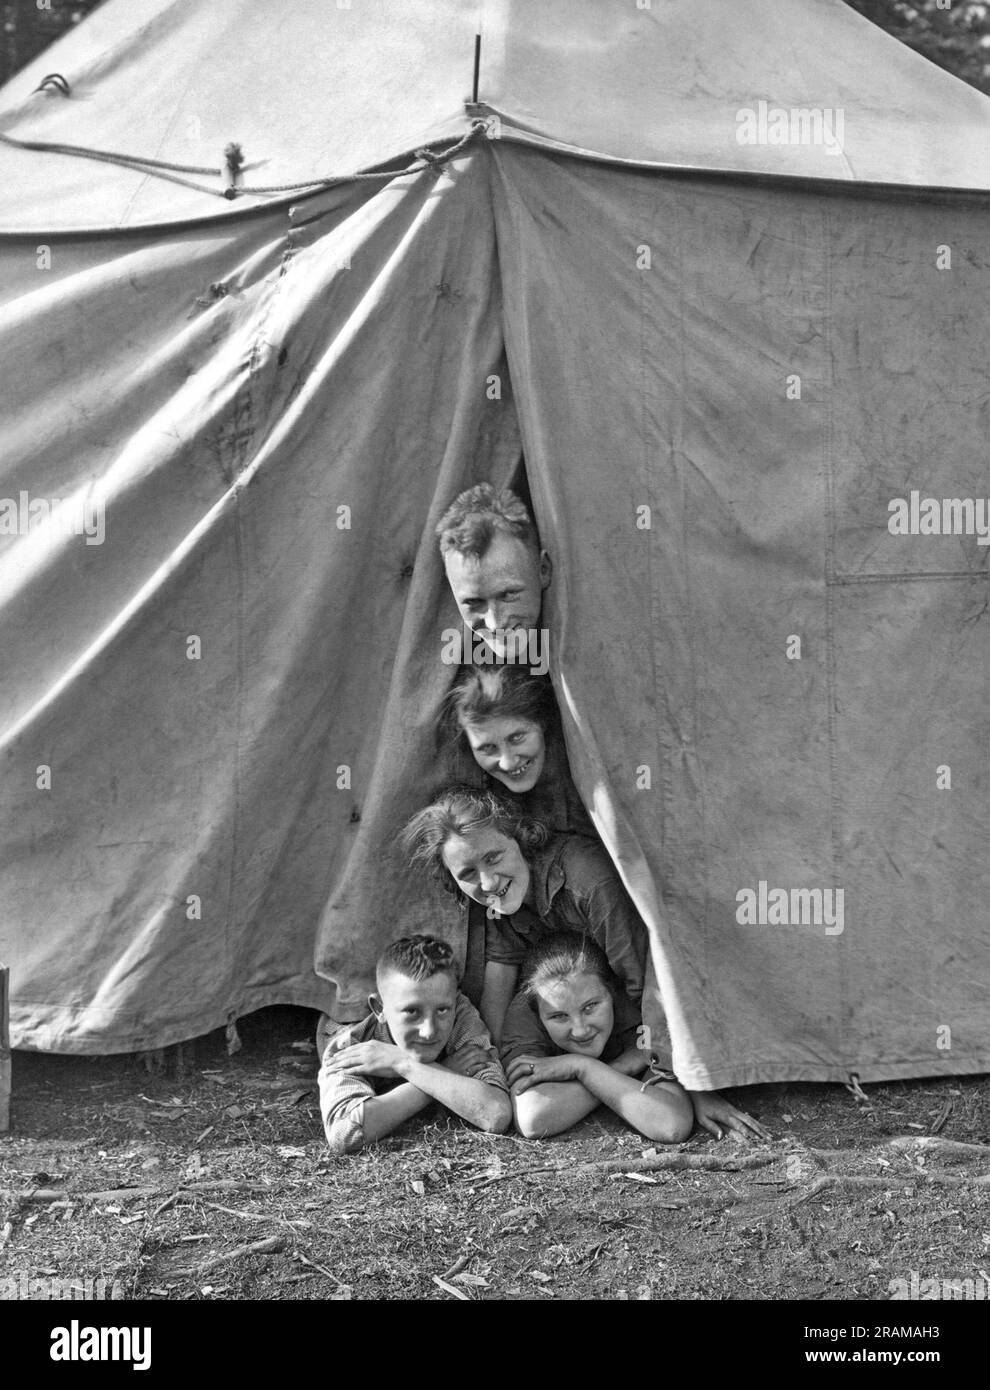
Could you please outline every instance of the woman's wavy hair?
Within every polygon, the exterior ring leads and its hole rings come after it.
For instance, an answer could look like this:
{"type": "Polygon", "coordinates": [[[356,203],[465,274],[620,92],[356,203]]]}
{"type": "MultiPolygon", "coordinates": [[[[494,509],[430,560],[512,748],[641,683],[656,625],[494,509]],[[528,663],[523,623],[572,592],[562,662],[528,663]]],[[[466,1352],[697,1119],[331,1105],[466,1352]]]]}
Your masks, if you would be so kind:
{"type": "Polygon", "coordinates": [[[517,843],[522,854],[527,860],[550,839],[549,829],[541,822],[521,812],[510,797],[466,784],[451,784],[435,794],[430,804],[412,817],[401,832],[400,844],[412,864],[423,866],[438,885],[462,904],[468,901],[452,877],[443,860],[443,848],[451,838],[490,827],[517,843]]]}
{"type": "Polygon", "coordinates": [[[465,725],[491,718],[521,718],[538,726],[546,737],[559,728],[559,716],[551,680],[546,676],[533,676],[525,666],[507,664],[492,666],[472,666],[459,676],[444,700],[440,724],[441,733],[451,743],[457,743],[464,754],[474,758],[465,731],[465,725]]]}
{"type": "Polygon", "coordinates": [[[615,1003],[620,986],[605,953],[595,940],[586,934],[574,931],[558,931],[543,938],[527,954],[521,968],[521,990],[534,1012],[538,1011],[537,1000],[542,990],[550,985],[578,974],[589,974],[598,977],[609,991],[615,1003]]]}

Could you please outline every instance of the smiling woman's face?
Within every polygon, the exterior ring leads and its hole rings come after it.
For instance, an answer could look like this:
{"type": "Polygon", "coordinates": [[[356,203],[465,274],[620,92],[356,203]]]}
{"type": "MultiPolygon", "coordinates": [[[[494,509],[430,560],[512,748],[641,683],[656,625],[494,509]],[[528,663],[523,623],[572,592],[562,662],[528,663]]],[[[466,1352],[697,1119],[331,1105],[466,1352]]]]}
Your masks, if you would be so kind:
{"type": "Polygon", "coordinates": [[[600,1057],[610,1037],[614,1024],[614,1006],[608,987],[595,974],[580,972],[557,980],[540,988],[537,998],[538,1015],[553,1043],[563,1051],[595,1058],[600,1057]]]}
{"type": "Polygon", "coordinates": [[[476,762],[483,770],[514,793],[528,792],[536,785],[543,771],[546,758],[546,746],[543,732],[539,725],[523,717],[494,717],[462,725],[476,762]]]}
{"type": "Polygon", "coordinates": [[[491,826],[449,838],[442,849],[443,862],[465,896],[485,906],[495,906],[500,914],[510,915],[521,907],[530,883],[530,869],[516,841],[505,836],[491,826]]]}

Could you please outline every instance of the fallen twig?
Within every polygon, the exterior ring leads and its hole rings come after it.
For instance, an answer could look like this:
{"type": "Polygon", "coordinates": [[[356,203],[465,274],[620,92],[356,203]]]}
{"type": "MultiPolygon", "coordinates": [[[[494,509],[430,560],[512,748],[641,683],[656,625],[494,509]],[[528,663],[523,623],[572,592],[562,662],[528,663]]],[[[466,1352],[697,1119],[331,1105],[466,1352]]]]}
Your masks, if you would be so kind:
{"type": "Polygon", "coordinates": [[[930,1131],[931,1135],[938,1135],[944,1127],[954,1110],[954,1101],[950,1098],[944,1104],[940,1113],[932,1125],[930,1131]]]}
{"type": "Polygon", "coordinates": [[[282,1224],[297,1235],[299,1225],[312,1226],[309,1222],[294,1223],[285,1218],[275,1215],[242,1211],[226,1207],[219,1204],[204,1201],[200,1204],[209,1209],[214,1210],[243,1219],[248,1219],[265,1222],[282,1224]]]}
{"type": "Polygon", "coordinates": [[[296,1249],[294,1253],[296,1257],[299,1261],[323,1274],[330,1279],[340,1287],[345,1288],[349,1287],[328,1269],[308,1259],[300,1250],[296,1249]]]}
{"type": "Polygon", "coordinates": [[[643,1172],[687,1170],[721,1172],[734,1172],[766,1167],[778,1160],[779,1154],[741,1154],[731,1159],[720,1154],[690,1153],[658,1153],[649,1157],[601,1160],[591,1161],[568,1167],[567,1171],[584,1171],[643,1172]]]}
{"type": "Polygon", "coordinates": [[[463,1270],[468,1264],[472,1258],[470,1254],[463,1254],[439,1277],[444,1280],[448,1280],[463,1270]]]}
{"type": "MultiPolygon", "coordinates": [[[[784,1201],[791,1208],[813,1198],[825,1190],[831,1188],[877,1188],[891,1190],[905,1185],[905,1176],[901,1174],[895,1175],[871,1176],[832,1174],[817,1177],[805,1191],[784,1201]]],[[[939,1173],[915,1172],[906,1181],[913,1185],[918,1183],[956,1187],[975,1185],[990,1185],[990,1174],[976,1177],[960,1177],[939,1173]]]]}
{"type": "Polygon", "coordinates": [[[230,1251],[214,1256],[191,1269],[173,1271],[177,1274],[200,1276],[218,1265],[251,1255],[276,1253],[284,1249],[287,1242],[284,1237],[277,1236],[237,1247],[230,1251]]]}
{"type": "Polygon", "coordinates": [[[946,1156],[953,1155],[963,1158],[975,1158],[979,1156],[990,1156],[990,1145],[975,1144],[945,1139],[938,1135],[921,1135],[917,1136],[900,1136],[889,1140],[887,1146],[902,1151],[913,1149],[927,1153],[936,1152],[946,1156]]]}
{"type": "Polygon", "coordinates": [[[180,1195],[180,1191],[175,1191],[160,1204],[151,1215],[149,1219],[154,1220],[163,1212],[176,1202],[177,1202],[180,1195]]]}
{"type": "MultiPolygon", "coordinates": [[[[0,1189],[0,1195],[19,1202],[47,1203],[69,1199],[74,1202],[113,1201],[117,1202],[157,1196],[171,1191],[163,1186],[147,1186],[143,1187],[127,1187],[100,1191],[76,1192],[42,1188],[19,1191],[12,1189],[0,1189]]],[[[264,1184],[252,1183],[233,1180],[218,1180],[199,1183],[192,1182],[180,1184],[177,1189],[172,1190],[172,1195],[180,1196],[184,1193],[193,1193],[213,1191],[271,1192],[270,1187],[264,1184]]]]}
{"type": "Polygon", "coordinates": [[[459,1300],[464,1301],[472,1301],[466,1293],[450,1284],[445,1282],[440,1276],[433,1275],[431,1280],[447,1293],[459,1300]]]}

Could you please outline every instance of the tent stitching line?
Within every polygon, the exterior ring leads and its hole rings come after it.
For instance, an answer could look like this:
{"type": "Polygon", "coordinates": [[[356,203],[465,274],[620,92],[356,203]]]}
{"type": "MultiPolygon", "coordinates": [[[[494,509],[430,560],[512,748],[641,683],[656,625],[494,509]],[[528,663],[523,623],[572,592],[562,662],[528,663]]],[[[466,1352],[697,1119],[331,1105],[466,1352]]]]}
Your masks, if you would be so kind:
{"type": "MultiPolygon", "coordinates": [[[[833,463],[834,435],[833,405],[835,398],[834,362],[832,351],[832,259],[825,254],[821,258],[825,307],[822,337],[825,362],[830,378],[824,413],[822,441],[825,496],[824,577],[826,666],[826,710],[829,778],[828,795],[832,888],[838,890],[843,858],[840,828],[839,767],[837,716],[838,704],[834,590],[836,533],[835,478],[833,463]]],[[[846,1067],[856,1067],[856,1061],[848,1057],[845,1040],[849,1005],[843,1005],[848,996],[847,957],[841,947],[837,952],[837,964],[839,995],[836,1012],[839,1056],[846,1058],[846,1067]]],[[[825,246],[833,245],[831,234],[832,213],[829,204],[823,204],[819,223],[825,246]]]]}
{"type": "MultiPolygon", "coordinates": [[[[242,752],[245,655],[244,635],[247,626],[243,568],[243,525],[241,499],[244,488],[242,474],[253,448],[257,431],[254,384],[266,361],[264,348],[268,347],[267,361],[272,359],[271,345],[264,334],[293,256],[294,248],[290,245],[281,262],[268,302],[258,317],[248,351],[241,364],[246,368],[245,378],[230,404],[235,426],[231,442],[230,479],[233,500],[233,535],[237,589],[236,660],[237,682],[234,717],[235,721],[233,788],[234,814],[231,827],[230,852],[224,933],[224,943],[228,953],[234,905],[236,901],[239,836],[239,828],[243,817],[242,794],[242,752]]],[[[229,1044],[236,1037],[237,1007],[228,1010],[225,1022],[229,1044]]],[[[227,959],[228,975],[231,962],[227,959]]]]}
{"type": "Polygon", "coordinates": [[[851,586],[861,584],[902,583],[934,581],[963,581],[967,580],[984,581],[990,579],[990,571],[986,570],[965,571],[896,572],[889,574],[871,572],[860,575],[847,572],[838,572],[826,578],[826,585],[831,586],[851,586]]]}

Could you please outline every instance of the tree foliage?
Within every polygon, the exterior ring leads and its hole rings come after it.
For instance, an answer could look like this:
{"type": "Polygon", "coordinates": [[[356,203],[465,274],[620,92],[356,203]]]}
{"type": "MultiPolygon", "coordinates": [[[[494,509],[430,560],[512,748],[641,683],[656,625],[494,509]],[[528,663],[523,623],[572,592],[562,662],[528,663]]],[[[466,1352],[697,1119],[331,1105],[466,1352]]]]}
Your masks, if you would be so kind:
{"type": "Polygon", "coordinates": [[[847,4],[926,58],[985,93],[990,94],[990,3],[976,3],[971,0],[846,0],[847,4]]]}

